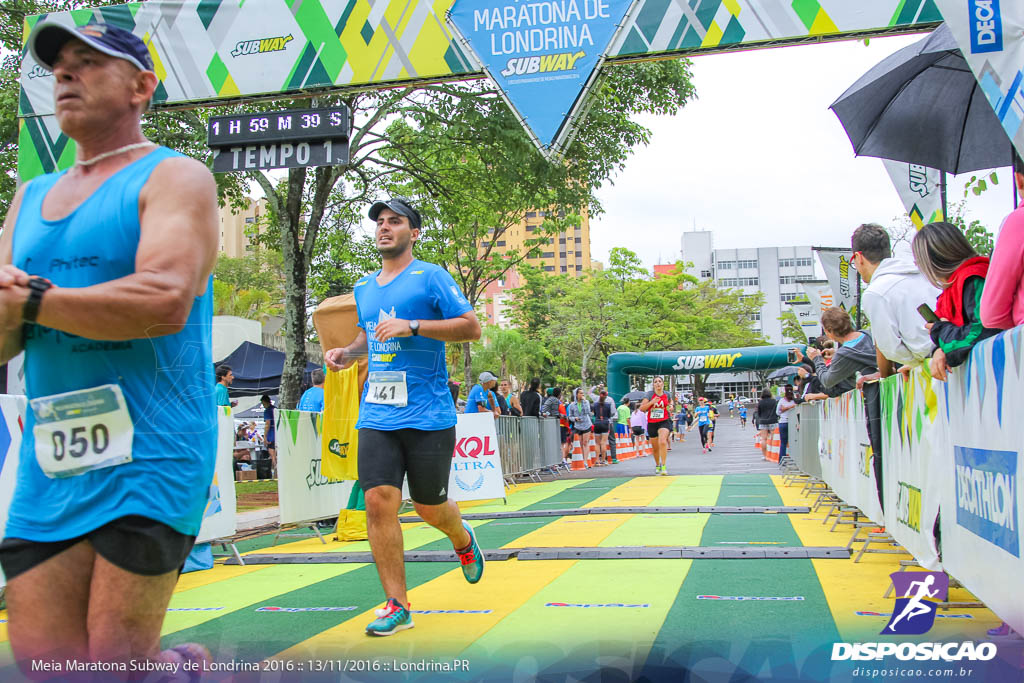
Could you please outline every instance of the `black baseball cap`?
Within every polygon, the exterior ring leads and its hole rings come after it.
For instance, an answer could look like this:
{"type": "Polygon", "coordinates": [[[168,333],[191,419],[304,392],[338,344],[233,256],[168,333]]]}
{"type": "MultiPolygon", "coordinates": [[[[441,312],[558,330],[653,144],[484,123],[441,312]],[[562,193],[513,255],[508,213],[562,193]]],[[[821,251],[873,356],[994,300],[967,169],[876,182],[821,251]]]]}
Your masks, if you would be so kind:
{"type": "Polygon", "coordinates": [[[142,40],[129,31],[110,24],[95,22],[77,27],[69,27],[52,20],[38,22],[28,39],[28,47],[33,57],[40,66],[52,71],[54,63],[61,48],[70,40],[76,39],[105,54],[128,61],[141,70],[152,71],[154,67],[148,48],[142,40]]]}
{"type": "Polygon", "coordinates": [[[422,220],[420,214],[411,204],[409,200],[403,197],[394,197],[386,201],[379,201],[373,204],[369,210],[368,214],[370,219],[376,222],[381,212],[385,209],[389,209],[400,215],[407,217],[410,221],[411,228],[420,229],[422,226],[422,220]]]}

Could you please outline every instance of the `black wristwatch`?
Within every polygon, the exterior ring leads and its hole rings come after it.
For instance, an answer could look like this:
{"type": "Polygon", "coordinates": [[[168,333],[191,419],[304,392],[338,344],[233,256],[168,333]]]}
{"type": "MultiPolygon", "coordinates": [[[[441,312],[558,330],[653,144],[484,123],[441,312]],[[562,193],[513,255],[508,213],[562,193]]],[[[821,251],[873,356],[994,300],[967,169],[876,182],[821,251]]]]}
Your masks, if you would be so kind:
{"type": "Polygon", "coordinates": [[[409,322],[409,326],[412,336],[419,336],[420,322],[417,320],[412,320],[409,322]]]}
{"type": "Polygon", "coordinates": [[[32,276],[28,282],[29,295],[24,305],[22,315],[23,321],[29,323],[35,323],[38,313],[40,304],[44,293],[53,286],[51,282],[43,278],[32,276]]]}

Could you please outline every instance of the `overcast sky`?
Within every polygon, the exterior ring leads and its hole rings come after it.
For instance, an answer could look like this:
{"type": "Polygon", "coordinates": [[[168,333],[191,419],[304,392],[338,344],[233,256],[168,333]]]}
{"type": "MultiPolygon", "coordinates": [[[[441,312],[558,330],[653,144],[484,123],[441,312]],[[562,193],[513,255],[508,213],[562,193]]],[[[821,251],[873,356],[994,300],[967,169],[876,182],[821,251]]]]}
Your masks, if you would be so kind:
{"type": "MultiPolygon", "coordinates": [[[[714,231],[715,248],[804,245],[849,246],[850,232],[863,221],[892,225],[905,211],[880,159],[856,157],[841,125],[828,106],[865,72],[891,53],[921,38],[916,36],[872,40],[868,46],[858,41],[703,56],[693,60],[693,74],[698,97],[675,117],[644,117],[643,122],[654,132],[650,146],[636,150],[625,170],[602,188],[598,195],[607,213],[591,221],[592,257],[605,262],[611,247],[626,246],[638,253],[647,266],[679,259],[681,234],[694,228],[714,231]]],[[[1010,172],[1001,172],[999,187],[968,201],[969,213],[995,232],[1013,203],[1010,172]]],[[[950,181],[949,201],[961,199],[968,174],[950,181]]]]}

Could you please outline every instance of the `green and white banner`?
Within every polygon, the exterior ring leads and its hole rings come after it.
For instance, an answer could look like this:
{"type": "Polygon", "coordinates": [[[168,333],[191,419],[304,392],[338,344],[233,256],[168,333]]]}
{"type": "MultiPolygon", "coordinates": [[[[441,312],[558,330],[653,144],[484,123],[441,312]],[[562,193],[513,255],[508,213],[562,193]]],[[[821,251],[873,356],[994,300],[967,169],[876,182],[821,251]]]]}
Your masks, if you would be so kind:
{"type": "MultiPolygon", "coordinates": [[[[455,42],[445,20],[454,0],[157,0],[31,17],[24,22],[24,39],[43,17],[74,26],[102,20],[135,32],[149,47],[160,82],[154,100],[155,106],[194,105],[262,97],[295,95],[333,88],[358,88],[483,77],[482,66],[455,42]]],[[[941,19],[931,0],[704,0],[698,3],[663,0],[635,0],[605,57],[635,59],[801,43],[811,38],[826,40],[930,29],[941,19]]],[[[24,180],[71,165],[75,150],[53,120],[52,77],[23,50],[21,71],[19,175],[24,180]]],[[[557,12],[571,18],[570,5],[575,5],[582,17],[604,6],[603,0],[540,0],[518,4],[532,12],[557,12]]],[[[520,25],[519,14],[505,12],[493,26],[520,25]]]]}
{"type": "Polygon", "coordinates": [[[943,211],[941,193],[941,171],[920,165],[888,160],[882,160],[897,192],[911,220],[917,229],[921,229],[925,224],[943,220],[943,211]]]}

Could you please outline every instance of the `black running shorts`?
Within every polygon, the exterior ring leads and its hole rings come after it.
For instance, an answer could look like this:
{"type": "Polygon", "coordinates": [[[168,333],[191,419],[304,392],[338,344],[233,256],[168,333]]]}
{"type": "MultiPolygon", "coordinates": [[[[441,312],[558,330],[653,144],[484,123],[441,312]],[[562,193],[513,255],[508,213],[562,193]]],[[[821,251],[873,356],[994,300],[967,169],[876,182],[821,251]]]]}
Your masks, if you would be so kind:
{"type": "Polygon", "coordinates": [[[606,422],[594,422],[594,434],[604,434],[609,432],[610,428],[610,423],[606,422]]]}
{"type": "Polygon", "coordinates": [[[195,542],[195,536],[185,535],[162,523],[143,516],[129,515],[114,520],[84,535],[67,540],[44,542],[15,538],[5,538],[0,545],[0,563],[8,580],[29,570],[82,541],[87,539],[99,555],[119,568],[132,573],[147,576],[155,576],[181,570],[195,542]]]}
{"type": "Polygon", "coordinates": [[[659,422],[648,422],[648,437],[653,439],[658,437],[658,431],[661,429],[665,429],[671,431],[671,420],[667,419],[659,422]]]}
{"type": "Polygon", "coordinates": [[[413,501],[425,505],[438,505],[447,502],[447,487],[449,482],[456,439],[456,428],[452,427],[444,430],[428,431],[407,428],[390,431],[363,428],[359,429],[358,464],[359,482],[364,491],[378,486],[387,485],[401,490],[404,476],[408,475],[409,492],[413,501]]]}
{"type": "Polygon", "coordinates": [[[632,426],[632,433],[636,436],[642,436],[644,433],[644,428],[641,426],[632,426]]]}

